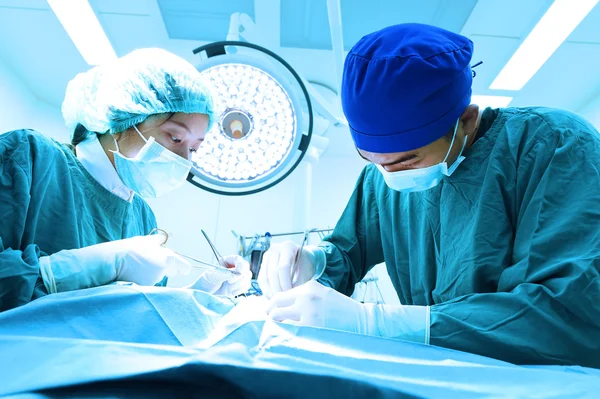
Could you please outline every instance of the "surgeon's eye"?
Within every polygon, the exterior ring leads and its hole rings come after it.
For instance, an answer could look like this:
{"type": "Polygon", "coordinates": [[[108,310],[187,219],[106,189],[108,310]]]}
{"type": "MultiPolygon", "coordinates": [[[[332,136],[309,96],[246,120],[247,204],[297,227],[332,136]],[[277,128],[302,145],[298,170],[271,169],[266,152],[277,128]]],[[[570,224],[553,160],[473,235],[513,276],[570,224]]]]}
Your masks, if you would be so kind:
{"type": "Polygon", "coordinates": [[[197,150],[193,148],[191,148],[189,149],[190,153],[192,153],[193,154],[197,152],[197,150]]]}
{"type": "Polygon", "coordinates": [[[400,165],[407,167],[409,167],[414,166],[420,162],[420,160],[416,159],[412,159],[414,160],[404,161],[406,162],[401,162],[400,165]]]}
{"type": "Polygon", "coordinates": [[[176,137],[175,137],[171,135],[170,134],[170,138],[172,142],[176,143],[180,143],[182,141],[176,137]]]}

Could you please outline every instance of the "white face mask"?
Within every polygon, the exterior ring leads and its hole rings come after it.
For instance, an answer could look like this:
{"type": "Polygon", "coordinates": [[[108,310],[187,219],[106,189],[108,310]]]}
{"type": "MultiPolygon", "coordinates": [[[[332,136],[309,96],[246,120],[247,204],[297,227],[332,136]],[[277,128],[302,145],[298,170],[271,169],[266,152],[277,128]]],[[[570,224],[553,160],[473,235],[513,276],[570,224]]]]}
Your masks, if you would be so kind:
{"type": "Polygon", "coordinates": [[[168,150],[155,141],[154,136],[147,140],[139,131],[135,125],[135,129],[146,143],[134,158],[127,158],[119,152],[118,146],[115,139],[116,152],[113,150],[116,170],[123,183],[142,197],[156,198],[182,185],[185,181],[191,169],[192,165],[190,161],[183,158],[168,150]]]}
{"type": "Polygon", "coordinates": [[[435,187],[442,180],[444,176],[450,176],[464,160],[463,152],[469,136],[465,136],[461,150],[455,162],[448,169],[447,160],[455,140],[459,121],[457,121],[454,131],[453,138],[448,151],[444,159],[441,163],[428,167],[419,169],[405,170],[394,172],[388,172],[380,165],[376,165],[382,174],[387,185],[393,190],[405,192],[423,191],[435,187]]]}

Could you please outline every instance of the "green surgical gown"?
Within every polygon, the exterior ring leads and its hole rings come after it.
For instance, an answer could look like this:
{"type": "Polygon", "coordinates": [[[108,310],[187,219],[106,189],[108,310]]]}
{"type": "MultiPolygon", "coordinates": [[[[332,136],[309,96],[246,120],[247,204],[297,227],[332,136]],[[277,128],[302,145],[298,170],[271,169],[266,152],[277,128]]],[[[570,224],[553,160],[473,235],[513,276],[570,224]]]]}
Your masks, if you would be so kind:
{"type": "Polygon", "coordinates": [[[576,364],[600,368],[600,135],[593,126],[572,113],[548,108],[510,108],[496,111],[487,108],[482,117],[482,126],[490,126],[466,152],[466,159],[453,174],[436,187],[424,192],[402,193],[388,189],[379,171],[372,165],[367,166],[360,176],[354,192],[334,231],[321,245],[327,253],[327,269],[320,282],[348,295],[374,265],[384,262],[402,305],[431,305],[431,344],[492,357],[520,364],[576,364]]]}
{"type": "Polygon", "coordinates": [[[85,169],[69,146],[63,145],[32,130],[17,130],[0,135],[0,311],[10,309],[27,303],[36,298],[47,294],[39,273],[39,256],[49,255],[64,249],[75,249],[104,242],[148,234],[156,225],[154,214],[145,201],[135,195],[131,203],[113,194],[100,185],[85,169]]]}

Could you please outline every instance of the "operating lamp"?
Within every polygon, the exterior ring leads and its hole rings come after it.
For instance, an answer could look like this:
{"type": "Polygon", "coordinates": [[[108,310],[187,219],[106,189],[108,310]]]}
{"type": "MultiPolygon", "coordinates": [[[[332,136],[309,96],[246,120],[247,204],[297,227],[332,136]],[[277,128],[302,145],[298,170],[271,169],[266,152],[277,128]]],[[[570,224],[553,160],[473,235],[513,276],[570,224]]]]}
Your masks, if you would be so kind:
{"type": "Polygon", "coordinates": [[[301,161],[310,143],[313,127],[313,112],[309,94],[302,80],[295,70],[281,57],[267,49],[251,43],[236,41],[222,41],[199,47],[193,51],[204,58],[197,68],[213,92],[216,120],[198,151],[193,155],[193,166],[188,181],[196,186],[214,193],[226,195],[245,195],[259,192],[277,184],[287,177],[301,161]]]}

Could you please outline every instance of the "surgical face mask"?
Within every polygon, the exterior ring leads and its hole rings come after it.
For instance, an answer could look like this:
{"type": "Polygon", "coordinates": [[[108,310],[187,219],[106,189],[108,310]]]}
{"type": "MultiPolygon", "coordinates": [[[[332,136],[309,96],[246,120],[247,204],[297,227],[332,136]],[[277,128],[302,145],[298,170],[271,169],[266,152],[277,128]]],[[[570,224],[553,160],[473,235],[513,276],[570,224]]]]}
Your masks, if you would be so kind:
{"type": "Polygon", "coordinates": [[[192,165],[190,161],[179,156],[157,143],[153,137],[146,139],[136,127],[133,127],[146,143],[134,158],[127,158],[119,152],[118,144],[115,139],[116,151],[113,151],[116,170],[123,183],[142,197],[149,198],[156,198],[182,185],[185,181],[191,169],[192,165]]]}
{"type": "Polygon", "coordinates": [[[382,174],[387,185],[392,189],[397,191],[408,192],[423,191],[434,187],[438,185],[444,176],[450,176],[464,160],[463,152],[469,136],[464,137],[463,145],[456,161],[449,167],[446,162],[455,141],[459,121],[457,121],[454,131],[453,138],[448,151],[444,159],[441,163],[425,168],[409,170],[403,170],[395,172],[387,172],[384,167],[380,165],[376,165],[382,174]]]}

